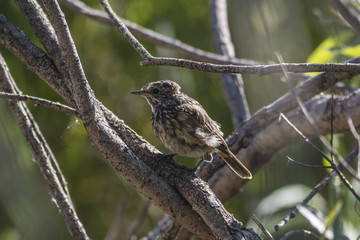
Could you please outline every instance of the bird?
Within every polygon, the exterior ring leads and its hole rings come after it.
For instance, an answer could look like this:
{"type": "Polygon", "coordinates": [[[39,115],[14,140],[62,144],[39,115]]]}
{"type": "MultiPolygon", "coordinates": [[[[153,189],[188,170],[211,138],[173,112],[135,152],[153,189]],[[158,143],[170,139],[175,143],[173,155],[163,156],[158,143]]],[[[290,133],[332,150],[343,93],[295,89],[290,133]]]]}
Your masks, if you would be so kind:
{"type": "Polygon", "coordinates": [[[218,123],[211,119],[199,102],[188,96],[180,91],[181,87],[176,82],[169,80],[161,80],[148,83],[139,90],[133,91],[131,93],[145,97],[151,108],[152,116],[151,114],[152,127],[156,136],[161,140],[165,147],[177,155],[188,157],[198,158],[202,161],[210,161],[213,159],[212,152],[217,152],[225,162],[240,178],[247,179],[251,179],[253,174],[243,165],[231,151],[223,137],[223,134],[218,123]]]}

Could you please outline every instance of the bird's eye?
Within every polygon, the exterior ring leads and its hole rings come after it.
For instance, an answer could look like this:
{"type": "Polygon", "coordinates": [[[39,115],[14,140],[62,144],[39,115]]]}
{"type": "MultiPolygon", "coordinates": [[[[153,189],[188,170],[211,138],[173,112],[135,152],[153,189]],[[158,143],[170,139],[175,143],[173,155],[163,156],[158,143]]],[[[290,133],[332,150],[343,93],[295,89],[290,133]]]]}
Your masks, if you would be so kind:
{"type": "Polygon", "coordinates": [[[153,95],[154,94],[158,94],[159,93],[159,89],[155,88],[152,90],[153,95]]]}

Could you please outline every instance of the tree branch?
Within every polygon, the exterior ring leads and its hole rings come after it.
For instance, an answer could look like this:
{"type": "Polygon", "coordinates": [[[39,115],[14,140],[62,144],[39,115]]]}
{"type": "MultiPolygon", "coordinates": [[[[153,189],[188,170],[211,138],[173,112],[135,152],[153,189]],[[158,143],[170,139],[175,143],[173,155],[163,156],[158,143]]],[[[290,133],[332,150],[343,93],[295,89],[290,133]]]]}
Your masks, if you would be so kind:
{"type": "Polygon", "coordinates": [[[0,15],[0,43],[8,49],[12,53],[30,69],[30,70],[34,72],[52,88],[56,92],[67,102],[73,107],[75,106],[72,96],[71,92],[54,63],[47,55],[44,51],[31,42],[23,33],[9,22],[7,20],[1,13],[0,15]]]}
{"type": "MultiPolygon", "coordinates": [[[[181,42],[181,41],[166,36],[158,33],[154,31],[140,26],[127,20],[120,18],[122,21],[133,34],[157,45],[168,48],[193,59],[208,62],[228,64],[249,65],[257,65],[262,63],[256,61],[243,59],[233,58],[229,59],[228,57],[216,54],[202,50],[181,42]]],[[[107,14],[103,12],[88,6],[84,3],[78,0],[60,0],[60,2],[78,13],[106,24],[112,26],[114,25],[112,21],[107,14]]]]}
{"type": "MultiPolygon", "coordinates": [[[[354,77],[357,74],[349,72],[340,72],[338,73],[332,72],[330,73],[323,73],[311,78],[297,86],[291,91],[279,98],[271,104],[260,109],[248,120],[242,123],[237,132],[228,139],[233,148],[238,150],[242,147],[247,145],[247,142],[259,133],[263,129],[276,119],[277,119],[280,113],[285,113],[297,107],[296,95],[304,102],[312,98],[316,95],[324,91],[337,82],[354,77]]],[[[348,62],[355,63],[360,63],[360,58],[354,58],[348,62]]]]}
{"type": "MultiPolygon", "coordinates": [[[[59,44],[54,30],[51,25],[46,15],[39,4],[34,0],[14,0],[26,18],[35,33],[37,37],[45,48],[50,57],[53,61],[61,75],[62,76],[59,80],[64,87],[68,87],[71,91],[70,79],[70,75],[59,44]]],[[[72,106],[75,106],[73,99],[68,99],[71,100],[72,106]]]]}
{"type": "Polygon", "coordinates": [[[291,63],[277,64],[263,65],[249,66],[214,64],[201,62],[183,59],[172,58],[158,57],[152,57],[154,58],[145,59],[140,62],[140,66],[172,66],[185,68],[193,70],[198,70],[206,72],[219,73],[253,74],[261,76],[266,75],[278,73],[282,73],[282,66],[285,66],[289,72],[299,73],[312,72],[344,72],[356,74],[360,74],[360,65],[352,63],[326,63],[322,64],[314,63],[291,63]]]}
{"type": "MultiPolygon", "coordinates": [[[[223,90],[225,98],[230,109],[232,114],[232,119],[234,127],[238,127],[241,122],[249,118],[250,114],[244,90],[244,84],[241,75],[237,74],[222,74],[221,78],[221,82],[223,86],[223,90]]],[[[221,55],[223,55],[229,59],[235,58],[235,50],[231,40],[231,37],[228,23],[227,10],[227,4],[226,0],[211,0],[210,2],[211,16],[213,33],[215,44],[216,52],[221,55]]]]}
{"type": "MultiPolygon", "coordinates": [[[[301,205],[306,205],[319,191],[329,183],[330,179],[336,175],[337,174],[335,170],[333,170],[325,176],[312,190],[308,195],[301,203],[301,205]]],[[[275,231],[279,231],[282,227],[284,227],[286,223],[290,221],[298,213],[298,209],[295,207],[294,209],[287,214],[279,224],[275,225],[275,231]]],[[[359,148],[357,147],[351,151],[345,159],[344,161],[347,163],[354,158],[359,154],[359,148]]],[[[337,167],[341,170],[342,169],[344,165],[340,163],[337,167]]]]}
{"type": "MultiPolygon", "coordinates": [[[[56,200],[56,204],[64,218],[70,232],[75,239],[89,239],[76,213],[71,201],[65,180],[54,156],[44,137],[42,135],[38,127],[26,105],[20,101],[16,103],[9,101],[9,106],[15,117],[28,145],[31,150],[54,200],[56,200]]],[[[1,54],[0,55],[0,84],[5,91],[17,94],[20,92],[17,87],[1,54]]]]}
{"type": "MultiPolygon", "coordinates": [[[[235,58],[235,57],[230,58],[226,56],[216,54],[199,49],[184,43],[177,39],[171,38],[164,35],[158,33],[152,30],[142,27],[134,23],[122,18],[120,18],[130,31],[132,33],[136,36],[140,37],[159,46],[167,48],[195,60],[220,64],[247,65],[260,65],[263,63],[258,61],[252,60],[235,58]]],[[[61,3],[80,14],[93,19],[99,22],[107,24],[113,27],[113,23],[109,16],[103,12],[93,8],[78,0],[60,0],[61,3]]],[[[299,73],[290,73],[291,79],[297,82],[307,79],[307,76],[299,73]]],[[[276,72],[275,75],[279,75],[276,72]]]]}
{"type": "Polygon", "coordinates": [[[351,11],[349,6],[345,6],[347,5],[341,0],[330,0],[330,1],[336,10],[340,13],[344,20],[348,23],[358,36],[360,36],[360,21],[358,17],[354,14],[351,11]]]}
{"type": "Polygon", "coordinates": [[[80,117],[79,116],[76,110],[72,108],[62,104],[45,99],[35,97],[26,95],[0,92],[0,98],[17,101],[23,101],[32,103],[37,106],[41,106],[58,110],[76,117],[80,117]]]}
{"type": "Polygon", "coordinates": [[[281,73],[283,65],[290,72],[341,72],[360,73],[360,65],[352,63],[334,64],[335,63],[325,64],[295,63],[289,63],[268,65],[248,66],[226,65],[213,64],[183,59],[157,57],[153,57],[130,32],[122,21],[111,8],[107,1],[101,0],[102,5],[109,15],[115,27],[121,31],[130,43],[143,59],[140,63],[141,66],[152,66],[156,65],[165,66],[174,66],[196,70],[199,70],[207,72],[220,73],[229,73],[252,74],[263,75],[277,73],[281,73]]]}
{"type": "MultiPolygon", "coordinates": [[[[190,230],[199,236],[205,239],[212,239],[212,234],[208,227],[201,221],[199,216],[193,211],[191,206],[186,202],[180,194],[161,179],[154,176],[154,173],[145,166],[136,164],[141,161],[131,153],[121,139],[110,139],[116,142],[113,145],[108,139],[101,143],[106,147],[97,146],[101,153],[104,154],[117,171],[125,177],[130,182],[142,193],[149,198],[160,208],[180,222],[190,230]],[[175,204],[170,207],[169,202],[175,204]],[[142,176],[149,176],[149,178],[145,178],[142,176]],[[119,153],[114,155],[114,152],[119,153]]],[[[33,58],[29,63],[32,67],[30,69],[40,76],[52,81],[60,81],[60,74],[55,75],[54,79],[48,78],[52,76],[43,73],[43,68],[50,72],[57,72],[55,65],[49,65],[50,60],[45,53],[41,50],[35,47],[36,51],[40,50],[39,55],[43,58],[33,58]]],[[[21,35],[21,38],[16,38],[19,42],[15,44],[9,50],[19,54],[27,49],[20,44],[29,42],[31,49],[34,45],[19,31],[13,27],[10,29],[16,32],[17,36],[21,35]]],[[[106,125],[107,120],[103,121],[102,118],[98,118],[101,128],[97,129],[95,123],[95,131],[88,135],[95,138],[108,132],[109,136],[117,136],[117,133],[113,133],[110,126],[106,125]],[[102,133],[98,134],[99,130],[102,133]]],[[[108,114],[115,119],[114,124],[124,123],[99,103],[96,103],[108,114]]],[[[143,139],[135,134],[135,139],[126,139],[130,141],[136,141],[136,138],[143,139]]],[[[26,60],[30,58],[25,54],[20,55],[26,60]]],[[[147,143],[147,147],[154,149],[151,145],[147,143]]],[[[29,55],[33,55],[32,50],[29,55]]],[[[59,92],[59,89],[54,88],[59,92]]],[[[131,130],[129,127],[127,130],[131,130]]],[[[28,63],[28,61],[23,62],[28,63]]]]}
{"type": "MultiPolygon", "coordinates": [[[[266,165],[277,152],[282,149],[291,144],[297,143],[303,140],[286,124],[282,123],[276,119],[261,130],[257,134],[252,140],[247,147],[242,149],[238,152],[237,156],[248,168],[252,173],[256,173],[262,166],[266,165]]],[[[334,115],[334,133],[344,132],[349,130],[347,122],[345,106],[348,108],[355,126],[360,127],[360,90],[357,90],[355,93],[348,96],[335,96],[334,115]]],[[[238,192],[238,189],[245,185],[247,181],[241,181],[231,174],[231,169],[224,168],[216,173],[209,182],[212,189],[221,200],[225,201],[238,192]],[[233,183],[231,185],[227,184],[229,181],[233,183]]],[[[330,133],[331,126],[329,121],[331,113],[328,109],[331,103],[331,95],[322,95],[305,102],[305,106],[309,113],[314,119],[317,126],[319,126],[319,132],[323,135],[330,133]]],[[[304,134],[310,138],[316,136],[312,130],[311,126],[307,122],[305,116],[297,109],[295,109],[286,114],[287,118],[304,134]]]]}

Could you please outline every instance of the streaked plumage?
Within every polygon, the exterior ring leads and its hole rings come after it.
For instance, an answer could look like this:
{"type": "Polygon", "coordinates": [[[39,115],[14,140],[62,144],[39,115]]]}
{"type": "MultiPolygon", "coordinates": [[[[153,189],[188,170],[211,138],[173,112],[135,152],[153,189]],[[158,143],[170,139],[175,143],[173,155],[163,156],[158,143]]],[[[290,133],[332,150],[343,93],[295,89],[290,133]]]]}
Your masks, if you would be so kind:
{"type": "Polygon", "coordinates": [[[177,83],[167,80],[163,80],[146,84],[141,90],[132,92],[134,94],[143,95],[146,99],[151,107],[152,111],[152,124],[155,134],[168,149],[179,155],[190,157],[196,157],[208,161],[212,160],[211,152],[217,151],[233,171],[243,178],[251,178],[252,176],[248,169],[232,154],[223,138],[223,134],[220,129],[219,125],[211,119],[201,105],[195,100],[180,91],[180,87],[177,83]]]}

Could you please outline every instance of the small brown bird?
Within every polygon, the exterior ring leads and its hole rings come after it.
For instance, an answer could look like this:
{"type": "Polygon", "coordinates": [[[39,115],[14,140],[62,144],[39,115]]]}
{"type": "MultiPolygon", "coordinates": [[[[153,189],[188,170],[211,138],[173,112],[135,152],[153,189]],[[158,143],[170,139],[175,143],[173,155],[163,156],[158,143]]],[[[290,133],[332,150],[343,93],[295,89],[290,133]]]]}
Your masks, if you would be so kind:
{"type": "Polygon", "coordinates": [[[248,169],[243,165],[229,149],[227,144],[223,138],[223,134],[220,129],[219,125],[211,119],[203,108],[198,102],[180,91],[180,86],[175,82],[168,80],[153,82],[146,85],[140,90],[131,92],[133,94],[141,95],[145,97],[151,107],[152,113],[152,125],[156,135],[166,147],[174,153],[183,156],[200,158],[206,161],[212,161],[212,152],[216,151],[236,174],[242,178],[251,179],[252,175],[248,169]]]}

